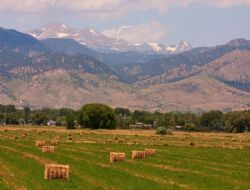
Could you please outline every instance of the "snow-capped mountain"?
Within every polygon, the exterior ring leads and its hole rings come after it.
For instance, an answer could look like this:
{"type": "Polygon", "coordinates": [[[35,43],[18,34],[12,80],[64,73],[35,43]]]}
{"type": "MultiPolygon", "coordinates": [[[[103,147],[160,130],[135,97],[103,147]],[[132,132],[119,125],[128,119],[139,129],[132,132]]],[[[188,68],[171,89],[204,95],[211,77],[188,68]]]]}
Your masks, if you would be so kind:
{"type": "Polygon", "coordinates": [[[101,33],[90,28],[78,29],[74,29],[64,24],[56,23],[50,23],[37,30],[34,30],[28,33],[37,39],[41,40],[49,38],[69,38],[73,39],[90,48],[100,52],[119,52],[134,51],[146,53],[170,54],[183,52],[191,49],[193,47],[188,43],[182,40],[178,45],[172,46],[168,46],[161,44],[152,42],[142,43],[138,43],[132,44],[125,41],[126,40],[111,38],[106,36],[101,33]]]}
{"type": "Polygon", "coordinates": [[[173,45],[169,46],[157,43],[151,42],[144,43],[128,44],[132,47],[130,48],[135,48],[137,51],[142,52],[148,52],[148,53],[152,52],[164,54],[172,54],[179,53],[192,49],[192,47],[188,42],[184,41],[180,41],[177,45],[173,45]]]}

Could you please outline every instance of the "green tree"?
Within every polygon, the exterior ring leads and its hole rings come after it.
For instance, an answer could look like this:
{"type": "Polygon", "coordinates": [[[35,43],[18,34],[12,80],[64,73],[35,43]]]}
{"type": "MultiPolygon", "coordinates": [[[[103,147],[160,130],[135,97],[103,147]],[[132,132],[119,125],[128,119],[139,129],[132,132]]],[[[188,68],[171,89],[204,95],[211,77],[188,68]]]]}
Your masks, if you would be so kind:
{"type": "Polygon", "coordinates": [[[204,113],[201,117],[200,123],[201,127],[206,128],[210,130],[221,130],[222,128],[222,119],[223,113],[220,111],[209,111],[211,112],[204,113]]]}
{"type": "Polygon", "coordinates": [[[4,123],[4,114],[0,113],[0,123],[4,123]]]}
{"type": "Polygon", "coordinates": [[[165,116],[165,126],[167,127],[171,126],[175,126],[176,124],[175,119],[175,115],[172,113],[166,113],[165,116]]]}
{"type": "Polygon", "coordinates": [[[31,116],[31,121],[33,125],[44,125],[46,124],[48,120],[47,116],[44,112],[40,111],[36,111],[32,113],[31,116]]]}
{"type": "Polygon", "coordinates": [[[120,126],[122,128],[127,127],[125,124],[125,119],[131,115],[129,109],[125,108],[116,107],[114,111],[118,119],[117,122],[118,126],[120,126]]]}
{"type": "Polygon", "coordinates": [[[102,104],[88,104],[84,106],[83,106],[79,114],[78,121],[81,126],[85,128],[98,129],[102,128],[103,129],[112,129],[116,127],[116,119],[115,115],[114,110],[106,105],[102,104]]]}
{"type": "Polygon", "coordinates": [[[31,110],[30,109],[28,106],[25,106],[23,111],[24,113],[24,122],[27,123],[29,122],[31,110]]]}
{"type": "Polygon", "coordinates": [[[67,115],[65,121],[66,119],[66,128],[69,129],[76,129],[75,122],[75,118],[73,114],[69,114],[71,115],[67,115]]]}
{"type": "Polygon", "coordinates": [[[126,116],[130,116],[131,114],[129,110],[130,109],[124,108],[116,107],[118,108],[115,108],[114,112],[115,110],[115,114],[120,115],[123,117],[126,116]]]}
{"type": "Polygon", "coordinates": [[[230,112],[224,115],[223,118],[223,124],[225,128],[226,131],[231,132],[235,132],[239,133],[247,131],[250,131],[250,113],[245,111],[241,111],[243,112],[230,112]]]}
{"type": "Polygon", "coordinates": [[[134,122],[141,122],[145,123],[146,118],[148,117],[150,113],[149,113],[145,111],[141,111],[135,110],[132,115],[132,118],[134,122]]]}
{"type": "Polygon", "coordinates": [[[5,116],[5,121],[3,121],[7,124],[11,124],[15,125],[19,124],[19,120],[22,118],[22,114],[19,112],[14,112],[12,113],[6,113],[5,116]]]}

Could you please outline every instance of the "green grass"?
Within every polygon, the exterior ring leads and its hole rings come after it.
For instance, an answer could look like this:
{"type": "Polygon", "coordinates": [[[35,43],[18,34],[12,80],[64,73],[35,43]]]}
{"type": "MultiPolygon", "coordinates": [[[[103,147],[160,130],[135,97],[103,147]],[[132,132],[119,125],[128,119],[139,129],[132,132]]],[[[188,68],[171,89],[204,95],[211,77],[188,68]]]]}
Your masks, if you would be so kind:
{"type": "Polygon", "coordinates": [[[0,130],[0,189],[29,190],[39,190],[50,189],[57,190],[70,189],[74,190],[91,189],[125,189],[148,189],[153,190],[170,189],[187,189],[194,190],[199,189],[228,190],[233,189],[246,190],[250,189],[250,167],[249,134],[238,135],[220,134],[200,134],[176,133],[172,136],[160,137],[152,134],[146,136],[142,133],[136,132],[138,135],[132,135],[126,132],[119,135],[110,134],[100,131],[70,131],[74,142],[67,142],[67,131],[62,129],[52,130],[39,129],[40,133],[33,129],[19,129],[7,128],[8,130],[0,130]],[[59,164],[66,164],[70,166],[70,180],[44,180],[44,163],[52,161],[59,164]],[[55,153],[51,154],[42,153],[35,145],[36,139],[53,139],[60,135],[60,145],[56,146],[55,153]],[[146,148],[153,148],[157,149],[157,155],[140,160],[131,160],[131,150],[142,150],[146,148]],[[109,163],[109,151],[126,152],[126,161],[119,163],[109,163]],[[97,143],[91,144],[80,142],[76,143],[76,141],[94,141],[97,143]],[[26,139],[20,139],[23,134],[27,134],[26,139]],[[124,139],[120,144],[115,138],[124,139]],[[190,141],[194,142],[195,146],[189,146],[190,141]],[[20,137],[18,140],[14,140],[14,136],[20,137]],[[203,141],[209,137],[209,142],[203,141]],[[222,145],[227,142],[226,146],[222,145]]]}

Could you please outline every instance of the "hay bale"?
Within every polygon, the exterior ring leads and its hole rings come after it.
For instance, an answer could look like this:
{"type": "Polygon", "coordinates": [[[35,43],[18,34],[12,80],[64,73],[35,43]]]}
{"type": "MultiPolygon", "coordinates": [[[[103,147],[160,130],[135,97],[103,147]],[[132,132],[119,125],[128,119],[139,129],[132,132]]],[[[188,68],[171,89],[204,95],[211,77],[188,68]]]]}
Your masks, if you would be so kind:
{"type": "Polygon", "coordinates": [[[190,142],[189,145],[191,146],[195,146],[195,143],[194,142],[190,142]]]}
{"type": "Polygon", "coordinates": [[[127,145],[133,145],[133,142],[127,142],[127,145]]]}
{"type": "Polygon", "coordinates": [[[46,164],[45,167],[44,178],[48,180],[53,179],[65,179],[65,180],[69,178],[69,174],[70,168],[68,165],[62,165],[50,164],[46,164]]]}
{"type": "Polygon", "coordinates": [[[154,149],[145,149],[145,156],[151,156],[156,155],[156,150],[154,149]]]}
{"type": "Polygon", "coordinates": [[[110,153],[110,161],[111,163],[116,162],[120,162],[125,161],[125,153],[111,152],[110,153]]]}
{"type": "Polygon", "coordinates": [[[27,136],[23,135],[22,134],[21,139],[25,139],[26,137],[27,136]]]}
{"type": "Polygon", "coordinates": [[[124,139],[120,139],[116,142],[120,143],[124,143],[124,139]]]}
{"type": "Polygon", "coordinates": [[[51,140],[50,143],[52,145],[59,145],[60,141],[58,140],[51,140]]]}
{"type": "Polygon", "coordinates": [[[54,146],[42,146],[42,152],[45,153],[53,153],[54,151],[54,146]]]}
{"type": "Polygon", "coordinates": [[[136,159],[140,158],[141,159],[145,158],[145,151],[132,151],[132,159],[136,159]]]}
{"type": "Polygon", "coordinates": [[[40,148],[46,144],[46,141],[45,141],[40,140],[36,141],[36,146],[40,148]]]}

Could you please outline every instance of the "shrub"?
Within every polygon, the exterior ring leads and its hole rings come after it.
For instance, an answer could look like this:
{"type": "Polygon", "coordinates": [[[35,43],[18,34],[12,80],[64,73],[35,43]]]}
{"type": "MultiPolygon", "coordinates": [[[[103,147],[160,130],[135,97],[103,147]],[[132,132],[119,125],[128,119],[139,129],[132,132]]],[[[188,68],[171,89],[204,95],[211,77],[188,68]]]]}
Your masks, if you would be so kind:
{"type": "Polygon", "coordinates": [[[197,128],[196,127],[193,123],[188,123],[186,124],[185,125],[185,130],[190,132],[191,131],[196,131],[197,128]]]}
{"type": "Polygon", "coordinates": [[[164,127],[158,127],[156,130],[156,134],[162,135],[166,135],[167,133],[167,129],[164,127]]]}

